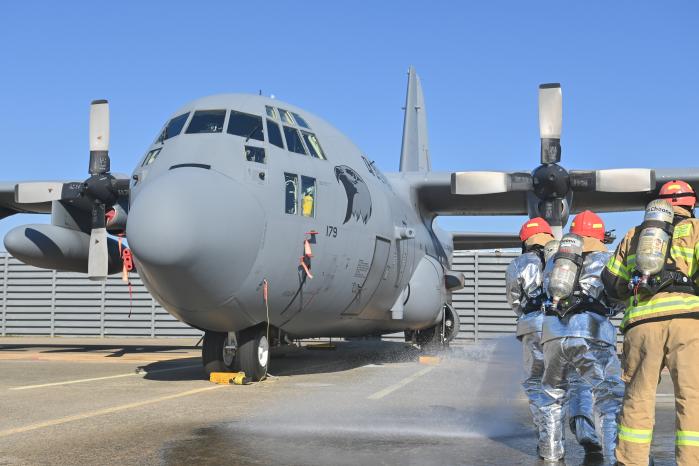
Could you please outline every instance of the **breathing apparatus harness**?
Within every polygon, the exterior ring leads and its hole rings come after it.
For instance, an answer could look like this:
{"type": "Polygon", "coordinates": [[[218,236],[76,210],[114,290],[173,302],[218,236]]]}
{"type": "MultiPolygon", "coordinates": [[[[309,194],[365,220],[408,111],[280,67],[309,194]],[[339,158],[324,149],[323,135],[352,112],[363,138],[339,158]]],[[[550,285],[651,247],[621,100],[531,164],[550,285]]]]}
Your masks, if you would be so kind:
{"type": "Polygon", "coordinates": [[[609,317],[613,315],[608,307],[604,305],[601,301],[585,292],[582,288],[580,282],[580,276],[582,272],[585,257],[588,253],[580,253],[570,252],[565,248],[561,249],[553,257],[554,264],[559,260],[567,260],[575,264],[576,270],[572,292],[568,296],[561,298],[554,306],[554,301],[547,299],[544,304],[546,315],[555,316],[559,318],[563,318],[569,315],[577,314],[583,312],[592,312],[600,315],[604,317],[609,317]]]}
{"type": "MultiPolygon", "coordinates": [[[[664,231],[670,239],[666,249],[664,264],[660,272],[650,275],[645,281],[641,272],[637,269],[634,270],[628,285],[633,294],[633,305],[638,306],[638,296],[641,291],[650,298],[660,292],[683,293],[699,295],[699,288],[696,284],[696,281],[699,277],[699,270],[690,277],[685,274],[677,268],[675,261],[671,255],[673,236],[675,225],[686,218],[682,216],[674,215],[672,223],[656,220],[646,220],[639,226],[640,232],[647,228],[658,228],[664,231]]],[[[693,211],[689,211],[693,216],[693,211]]]]}
{"type": "Polygon", "coordinates": [[[560,257],[570,260],[575,263],[578,267],[575,279],[575,286],[572,293],[567,297],[558,302],[557,306],[553,306],[553,302],[547,299],[545,303],[546,315],[552,315],[561,318],[586,311],[590,311],[605,317],[609,317],[610,313],[607,307],[599,300],[589,295],[582,289],[579,279],[584,261],[584,257],[579,255],[563,252],[559,252],[554,257],[554,261],[560,257]]]}

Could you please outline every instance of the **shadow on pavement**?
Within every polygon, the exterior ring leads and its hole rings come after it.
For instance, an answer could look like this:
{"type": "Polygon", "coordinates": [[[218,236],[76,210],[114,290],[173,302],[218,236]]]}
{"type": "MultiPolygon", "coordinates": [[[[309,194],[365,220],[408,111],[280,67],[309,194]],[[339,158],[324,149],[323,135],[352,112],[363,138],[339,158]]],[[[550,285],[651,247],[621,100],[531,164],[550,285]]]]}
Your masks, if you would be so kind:
{"type": "MultiPolygon", "coordinates": [[[[355,342],[335,342],[336,350],[310,350],[305,347],[297,347],[281,348],[272,352],[269,372],[271,376],[292,376],[338,372],[345,371],[370,364],[379,365],[409,362],[414,362],[419,358],[420,350],[410,345],[403,343],[379,341],[359,341],[355,342]]],[[[192,357],[166,361],[154,362],[140,367],[147,374],[143,377],[150,380],[169,381],[194,380],[207,378],[203,371],[200,357],[192,357]],[[177,368],[183,366],[194,366],[177,368]]]]}
{"type": "Polygon", "coordinates": [[[177,382],[181,381],[202,380],[208,379],[205,374],[199,357],[191,357],[179,359],[154,362],[137,368],[144,373],[143,378],[147,380],[177,382]]]}

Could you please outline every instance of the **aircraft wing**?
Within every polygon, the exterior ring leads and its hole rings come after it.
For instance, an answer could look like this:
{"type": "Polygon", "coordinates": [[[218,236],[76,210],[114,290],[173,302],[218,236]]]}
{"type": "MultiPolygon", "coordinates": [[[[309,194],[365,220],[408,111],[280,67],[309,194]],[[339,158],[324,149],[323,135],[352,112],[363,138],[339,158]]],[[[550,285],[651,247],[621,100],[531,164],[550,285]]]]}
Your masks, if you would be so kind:
{"type": "Polygon", "coordinates": [[[490,215],[527,215],[527,193],[520,191],[511,191],[502,193],[479,195],[471,195],[465,196],[452,193],[450,172],[402,172],[395,175],[395,180],[399,183],[407,183],[422,208],[437,215],[462,215],[467,216],[490,215]]]}
{"type": "MultiPolygon", "coordinates": [[[[392,180],[409,185],[413,198],[423,209],[436,215],[467,216],[490,215],[527,215],[532,211],[536,212],[538,206],[529,206],[528,203],[538,201],[524,185],[518,185],[510,189],[484,194],[454,194],[452,183],[452,172],[404,172],[391,175],[392,180]]],[[[571,213],[577,213],[587,209],[597,212],[609,212],[643,210],[648,202],[654,199],[663,184],[674,179],[681,179],[691,184],[695,190],[699,193],[699,168],[675,168],[671,169],[652,169],[651,186],[655,186],[651,191],[621,192],[594,190],[574,190],[572,197],[571,213]]]]}
{"type": "Polygon", "coordinates": [[[518,235],[514,234],[502,233],[465,232],[452,232],[452,236],[454,249],[459,250],[488,249],[519,248],[521,245],[521,241],[518,235]]]}
{"type": "Polygon", "coordinates": [[[19,204],[15,202],[15,185],[19,182],[0,182],[0,219],[4,218],[17,213],[50,213],[52,204],[51,201],[26,204],[19,204]]]}
{"type": "Polygon", "coordinates": [[[572,203],[571,212],[577,213],[587,209],[597,212],[608,212],[644,210],[648,202],[656,198],[658,192],[663,184],[669,181],[679,179],[688,182],[694,188],[695,192],[699,192],[699,168],[677,168],[673,169],[655,169],[655,191],[640,193],[606,192],[594,191],[584,192],[586,191],[575,192],[572,203]]]}

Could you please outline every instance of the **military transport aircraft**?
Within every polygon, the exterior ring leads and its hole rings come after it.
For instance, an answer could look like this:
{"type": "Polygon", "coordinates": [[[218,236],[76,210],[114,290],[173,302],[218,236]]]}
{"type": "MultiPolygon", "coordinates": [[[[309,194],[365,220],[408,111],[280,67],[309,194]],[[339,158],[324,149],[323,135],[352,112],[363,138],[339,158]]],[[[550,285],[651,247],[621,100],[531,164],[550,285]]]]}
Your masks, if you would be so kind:
{"type": "Polygon", "coordinates": [[[699,169],[636,169],[568,171],[559,165],[562,112],[561,89],[557,83],[539,87],[541,165],[532,172],[431,172],[425,106],[419,78],[411,67],[408,82],[399,173],[383,173],[357,146],[323,119],[290,104],[263,96],[235,94],[205,97],[181,107],[164,126],[130,177],[110,174],[108,102],[100,100],[91,103],[89,177],[83,182],[9,182],[0,185],[1,217],[23,212],[51,213],[51,224],[22,225],[5,236],[5,248],[20,260],[39,267],[84,272],[94,280],[122,270],[126,257],[111,234],[126,237],[142,282],[165,309],[181,321],[204,331],[203,360],[206,371],[241,369],[257,381],[265,376],[269,363],[269,347],[300,337],[351,337],[405,331],[407,338],[420,344],[449,341],[459,331],[458,317],[449,305],[448,293],[464,286],[464,276],[449,269],[454,247],[469,249],[518,246],[520,241],[512,234],[444,233],[433,224],[438,215],[527,215],[547,217],[559,235],[570,213],[590,209],[601,212],[643,209],[661,183],[680,176],[699,189],[699,169]]]}

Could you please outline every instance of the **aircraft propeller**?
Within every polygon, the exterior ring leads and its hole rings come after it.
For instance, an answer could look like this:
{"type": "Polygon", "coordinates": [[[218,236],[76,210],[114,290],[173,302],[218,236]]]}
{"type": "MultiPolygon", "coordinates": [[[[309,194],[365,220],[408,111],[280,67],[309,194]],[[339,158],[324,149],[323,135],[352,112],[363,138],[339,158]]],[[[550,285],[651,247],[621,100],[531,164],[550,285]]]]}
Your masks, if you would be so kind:
{"type": "Polygon", "coordinates": [[[522,172],[501,172],[487,171],[457,172],[452,175],[452,193],[459,195],[480,195],[519,191],[527,191],[530,217],[541,216],[550,223],[555,234],[560,237],[563,225],[567,222],[570,206],[574,192],[648,192],[655,189],[655,172],[651,169],[636,168],[626,169],[578,170],[568,171],[558,164],[561,160],[562,96],[560,84],[553,83],[539,85],[539,124],[541,144],[540,165],[530,173],[522,172]]]}
{"type": "Polygon", "coordinates": [[[15,188],[15,201],[21,204],[54,201],[74,201],[85,198],[91,207],[91,230],[88,260],[88,278],[95,280],[105,280],[108,272],[108,257],[106,219],[106,209],[113,207],[121,196],[129,196],[129,179],[117,179],[110,173],[109,142],[110,131],[108,102],[104,100],[95,100],[90,104],[89,137],[90,157],[88,171],[90,175],[85,181],[65,183],[59,182],[27,182],[17,184],[15,188]]]}

